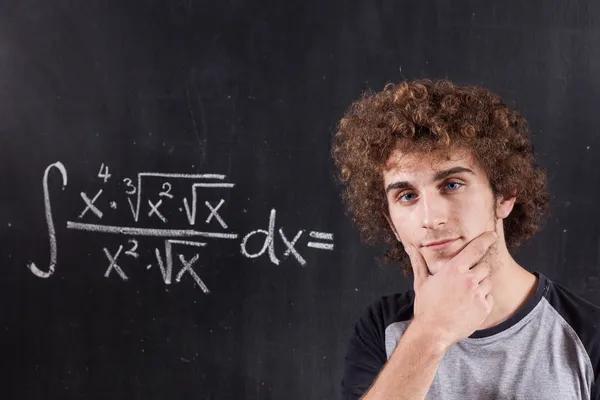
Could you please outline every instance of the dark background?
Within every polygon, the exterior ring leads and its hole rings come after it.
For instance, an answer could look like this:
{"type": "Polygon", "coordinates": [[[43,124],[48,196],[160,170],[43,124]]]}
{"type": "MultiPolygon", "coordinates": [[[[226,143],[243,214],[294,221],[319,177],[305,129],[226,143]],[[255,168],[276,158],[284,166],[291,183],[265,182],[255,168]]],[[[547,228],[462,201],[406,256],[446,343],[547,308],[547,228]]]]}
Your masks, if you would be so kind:
{"type": "MultiPolygon", "coordinates": [[[[154,1],[140,2],[109,0],[70,1],[14,0],[0,4],[0,368],[0,398],[18,399],[333,399],[339,391],[345,347],[354,323],[368,304],[382,295],[411,288],[397,266],[380,267],[374,259],[381,249],[365,248],[345,214],[332,176],[330,137],[345,108],[368,87],[379,91],[386,82],[422,77],[449,78],[459,83],[481,84],[493,89],[529,119],[540,164],[547,169],[553,205],[544,230],[517,252],[516,259],[531,271],[540,271],[589,300],[600,304],[600,235],[598,226],[600,59],[600,3],[564,1],[419,1],[154,1]],[[182,197],[191,197],[190,181],[171,179],[173,199],[158,196],[163,180],[147,177],[139,223],[134,222],[126,200],[125,177],[135,182],[140,172],[224,174],[234,188],[199,190],[197,230],[220,231],[217,221],[204,222],[209,214],[204,202],[226,201],[218,212],[238,239],[186,238],[206,242],[206,247],[172,247],[187,259],[200,255],[193,268],[211,292],[205,295],[188,273],[175,282],[182,263],[174,257],[173,283],[164,284],[153,249],[164,251],[164,238],[137,237],[139,258],[126,255],[132,236],[67,229],[66,221],[122,226],[189,229],[182,207],[182,197]],[[47,272],[50,252],[41,181],[46,167],[58,160],[66,166],[69,182],[63,191],[59,170],[51,169],[48,181],[58,247],[56,271],[47,279],[37,277],[26,267],[30,261],[47,272]],[[241,240],[250,230],[268,229],[270,210],[276,209],[274,249],[280,265],[270,262],[268,251],[253,260],[241,255],[241,240]],[[334,251],[307,248],[310,230],[333,233],[334,251]],[[105,278],[108,263],[103,248],[113,255],[121,245],[125,246],[117,262],[129,279],[124,282],[114,270],[105,278]],[[290,241],[304,229],[295,246],[307,263],[303,266],[291,255],[286,258],[279,228],[290,241]],[[90,211],[78,218],[85,207],[81,191],[91,198],[103,189],[95,204],[103,213],[101,220],[90,211]],[[148,215],[147,199],[157,202],[168,223],[148,215]],[[97,175],[103,163],[112,175],[106,182],[97,175]]],[[[256,234],[247,243],[252,252],[259,251],[266,235],[256,234]]]]}

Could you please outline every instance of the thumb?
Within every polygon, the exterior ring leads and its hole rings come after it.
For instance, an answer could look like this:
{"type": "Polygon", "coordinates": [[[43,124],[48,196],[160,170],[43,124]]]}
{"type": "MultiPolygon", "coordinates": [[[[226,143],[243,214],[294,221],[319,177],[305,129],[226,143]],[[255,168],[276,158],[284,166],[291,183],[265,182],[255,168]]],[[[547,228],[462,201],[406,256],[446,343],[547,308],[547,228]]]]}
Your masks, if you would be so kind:
{"type": "Polygon", "coordinates": [[[429,271],[427,267],[426,263],[423,257],[416,247],[410,244],[405,244],[404,247],[410,259],[414,277],[414,286],[417,288],[421,286],[429,276],[429,271]]]}

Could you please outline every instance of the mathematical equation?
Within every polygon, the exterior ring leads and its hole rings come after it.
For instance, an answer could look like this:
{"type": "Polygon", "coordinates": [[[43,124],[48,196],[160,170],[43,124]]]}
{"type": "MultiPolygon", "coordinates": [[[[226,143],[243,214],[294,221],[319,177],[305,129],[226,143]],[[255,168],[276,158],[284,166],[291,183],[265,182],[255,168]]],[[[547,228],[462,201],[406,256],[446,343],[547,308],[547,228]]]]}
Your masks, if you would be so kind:
{"type": "MultiPolygon", "coordinates": [[[[124,193],[134,226],[119,226],[99,223],[104,217],[107,210],[102,210],[99,201],[103,194],[102,188],[92,195],[80,191],[81,208],[76,221],[66,221],[66,229],[126,236],[128,241],[112,252],[106,247],[101,248],[108,264],[104,276],[108,279],[112,274],[127,282],[129,278],[118,258],[129,257],[138,261],[139,237],[156,237],[164,239],[164,247],[154,249],[155,260],[165,285],[172,285],[174,265],[181,267],[175,276],[175,282],[180,282],[184,276],[189,276],[205,294],[211,292],[197,273],[199,250],[215,239],[235,240],[241,238],[238,234],[231,231],[221,210],[226,203],[217,191],[230,190],[236,184],[225,181],[226,176],[218,174],[186,174],[143,172],[137,174],[137,182],[125,177],[121,182],[124,186],[124,193]],[[173,204],[183,217],[182,221],[187,225],[186,229],[173,229],[162,227],[171,219],[177,220],[177,216],[172,214],[173,204]],[[143,203],[142,191],[149,180],[154,180],[154,186],[159,185],[158,194],[143,203]],[[200,212],[208,214],[203,223],[217,228],[210,231],[196,229],[200,212]],[[187,195],[182,195],[178,205],[173,182],[187,190],[187,195]],[[174,249],[192,249],[194,256],[188,259],[180,252],[174,257],[174,249]],[[148,228],[136,226],[143,218],[145,222],[158,223],[159,227],[148,228]],[[80,221],[85,217],[95,219],[94,223],[80,221]],[[204,202],[199,201],[199,191],[202,191],[204,202]]],[[[276,209],[271,209],[267,229],[257,229],[246,233],[240,240],[240,254],[251,259],[260,257],[267,253],[271,263],[279,265],[281,261],[277,256],[275,243],[280,240],[285,249],[282,254],[283,258],[291,257],[302,266],[308,264],[298,248],[299,240],[305,233],[304,229],[298,229],[293,237],[285,233],[283,227],[276,227],[276,209]],[[254,237],[259,238],[260,248],[252,248],[249,242],[254,237]]],[[[45,170],[42,181],[45,213],[50,245],[50,262],[47,270],[42,270],[32,261],[26,265],[34,275],[41,278],[49,278],[55,272],[58,258],[57,240],[51,204],[48,178],[51,171],[58,171],[62,179],[62,190],[68,186],[67,171],[64,165],[58,161],[48,166],[45,170]]],[[[306,248],[329,251],[334,249],[334,237],[332,233],[309,230],[306,248]]],[[[102,164],[97,177],[105,184],[112,178],[108,166],[102,164]]],[[[118,208],[119,202],[112,200],[105,202],[112,211],[118,208]]],[[[147,271],[153,268],[152,263],[146,266],[147,271]]]]}

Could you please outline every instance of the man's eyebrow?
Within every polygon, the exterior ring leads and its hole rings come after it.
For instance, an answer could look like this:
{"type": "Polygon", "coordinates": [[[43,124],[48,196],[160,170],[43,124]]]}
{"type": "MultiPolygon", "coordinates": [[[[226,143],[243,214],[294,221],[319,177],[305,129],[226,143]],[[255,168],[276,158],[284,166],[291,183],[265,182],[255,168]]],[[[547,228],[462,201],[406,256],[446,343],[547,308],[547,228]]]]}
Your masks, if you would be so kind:
{"type": "MultiPolygon", "coordinates": [[[[434,182],[442,180],[446,178],[451,175],[459,173],[466,172],[475,175],[475,174],[471,169],[464,167],[457,166],[447,170],[439,171],[434,175],[434,182]]],[[[386,189],[386,195],[390,191],[396,189],[403,189],[408,188],[413,186],[407,181],[398,181],[388,185],[386,189]]]]}
{"type": "Polygon", "coordinates": [[[454,167],[447,170],[437,172],[434,177],[434,181],[437,181],[442,180],[446,178],[451,175],[456,174],[463,172],[466,172],[475,175],[475,172],[468,168],[464,167],[456,166],[458,167],[454,167]]]}

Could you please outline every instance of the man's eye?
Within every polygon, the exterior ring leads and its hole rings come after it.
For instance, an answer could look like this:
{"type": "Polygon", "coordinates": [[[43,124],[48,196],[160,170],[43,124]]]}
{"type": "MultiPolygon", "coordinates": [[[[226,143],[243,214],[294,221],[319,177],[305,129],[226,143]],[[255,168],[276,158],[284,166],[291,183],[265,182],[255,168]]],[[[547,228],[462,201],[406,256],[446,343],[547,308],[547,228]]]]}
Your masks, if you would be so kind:
{"type": "Polygon", "coordinates": [[[456,190],[463,186],[463,184],[459,182],[455,182],[454,181],[446,183],[446,186],[451,185],[457,185],[453,188],[455,189],[450,189],[451,191],[456,190]]]}
{"type": "Polygon", "coordinates": [[[414,193],[410,192],[403,192],[398,198],[398,200],[403,201],[411,201],[412,199],[413,198],[405,199],[408,196],[414,196],[414,193]]]}

